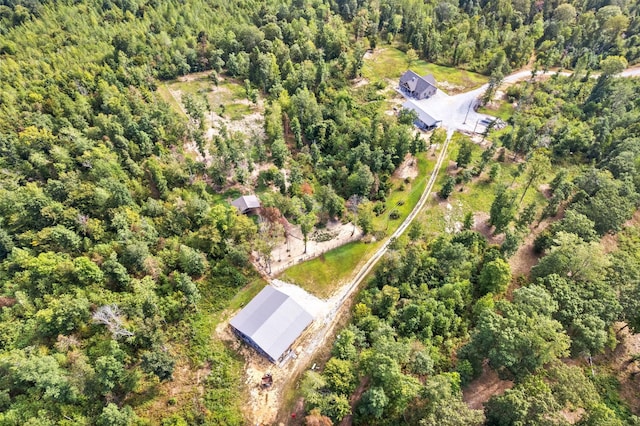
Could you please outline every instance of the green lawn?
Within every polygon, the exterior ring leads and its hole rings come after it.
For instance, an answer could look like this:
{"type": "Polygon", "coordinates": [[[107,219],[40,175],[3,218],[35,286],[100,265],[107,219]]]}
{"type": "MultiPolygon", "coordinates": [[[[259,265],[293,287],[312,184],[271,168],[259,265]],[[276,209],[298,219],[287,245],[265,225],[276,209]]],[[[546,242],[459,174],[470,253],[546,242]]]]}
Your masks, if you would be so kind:
{"type": "Polygon", "coordinates": [[[334,249],[316,258],[294,266],[286,270],[279,278],[285,281],[297,284],[316,296],[323,298],[328,298],[344,280],[353,274],[359,264],[364,263],[370,254],[374,253],[380,243],[373,243],[353,242],[334,249]]]}
{"type": "MultiPolygon", "coordinates": [[[[381,245],[381,240],[372,243],[354,242],[332,250],[319,257],[292,267],[283,272],[278,278],[299,285],[316,296],[325,298],[330,296],[334,291],[357,271],[359,265],[363,264],[381,245]]],[[[375,217],[373,221],[374,233],[379,236],[390,235],[402,222],[406,218],[418,201],[424,189],[435,164],[435,160],[427,160],[428,154],[423,152],[417,156],[418,160],[418,175],[415,180],[409,183],[404,183],[404,190],[400,191],[399,186],[404,182],[400,179],[393,179],[392,184],[395,189],[386,200],[386,211],[379,216],[375,217]],[[401,216],[397,219],[391,220],[388,215],[395,208],[401,216]],[[399,201],[405,202],[401,205],[397,205],[399,201]]]]}
{"type": "Polygon", "coordinates": [[[427,153],[420,153],[418,156],[418,176],[411,182],[407,184],[400,179],[392,179],[393,191],[387,198],[385,204],[386,210],[381,215],[374,218],[373,225],[376,231],[383,232],[390,235],[402,222],[410,213],[420,198],[436,162],[427,160],[427,153]],[[400,214],[396,220],[390,219],[389,215],[394,209],[400,214]],[[402,185],[404,190],[399,190],[402,185]]]}
{"type": "MultiPolygon", "coordinates": [[[[488,77],[480,74],[460,69],[429,63],[423,60],[419,60],[411,65],[411,69],[421,75],[429,74],[433,74],[437,81],[456,87],[454,88],[443,87],[444,91],[450,94],[461,93],[478,87],[488,82],[488,77]]],[[[405,53],[394,47],[388,45],[379,48],[373,53],[372,57],[365,59],[362,71],[364,77],[371,80],[394,79],[398,79],[403,72],[407,70],[409,66],[405,53]]]]}
{"type": "Polygon", "coordinates": [[[485,114],[491,115],[499,118],[506,122],[508,120],[513,116],[514,110],[513,105],[507,102],[501,101],[499,107],[496,109],[481,107],[478,110],[478,112],[485,114]]]}

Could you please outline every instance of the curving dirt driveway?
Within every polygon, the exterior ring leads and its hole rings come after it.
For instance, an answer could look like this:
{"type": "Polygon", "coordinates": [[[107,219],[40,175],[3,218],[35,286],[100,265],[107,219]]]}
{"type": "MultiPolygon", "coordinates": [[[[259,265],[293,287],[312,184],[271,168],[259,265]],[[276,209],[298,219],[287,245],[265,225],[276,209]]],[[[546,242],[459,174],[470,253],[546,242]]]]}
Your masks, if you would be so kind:
{"type": "MultiPolygon", "coordinates": [[[[455,130],[471,132],[477,124],[477,131],[484,131],[484,126],[480,127],[479,120],[493,117],[475,112],[474,104],[488,86],[484,85],[468,92],[452,96],[447,95],[439,90],[432,98],[416,102],[432,116],[442,121],[442,126],[447,129],[447,138],[440,151],[435,168],[419,201],[410,214],[390,237],[356,274],[352,280],[339,289],[337,293],[327,301],[319,301],[318,306],[314,321],[299,344],[299,350],[296,357],[272,369],[277,371],[277,381],[264,399],[260,398],[260,402],[248,408],[252,423],[269,424],[273,423],[277,416],[272,407],[281,405],[285,389],[292,387],[292,381],[301,375],[308,366],[319,349],[326,345],[344,313],[344,302],[353,296],[361,283],[385,254],[392,239],[398,237],[407,229],[426,203],[431,193],[439,171],[446,156],[451,138],[455,130]]],[[[506,77],[504,81],[510,83],[531,78],[531,70],[516,72],[506,77]]],[[[640,67],[626,70],[620,75],[624,77],[640,76],[640,67]]],[[[280,287],[292,286],[276,280],[273,284],[280,287]]]]}
{"type": "Polygon", "coordinates": [[[311,303],[304,291],[296,286],[273,279],[271,284],[286,292],[306,307],[315,306],[313,322],[296,345],[296,355],[277,365],[267,365],[256,357],[247,358],[246,373],[247,384],[255,382],[255,378],[268,371],[274,374],[274,383],[267,393],[255,391],[255,386],[250,387],[250,400],[246,410],[251,424],[272,424],[276,422],[277,414],[273,407],[282,406],[285,393],[293,385],[293,381],[307,369],[317,352],[328,343],[345,312],[345,302],[353,296],[362,282],[384,255],[391,240],[400,236],[409,226],[427,202],[432,191],[440,169],[447,155],[447,151],[454,129],[448,131],[446,142],[442,146],[435,166],[421,197],[411,213],[356,274],[353,278],[338,290],[332,297],[325,301],[319,300],[311,303]]]}

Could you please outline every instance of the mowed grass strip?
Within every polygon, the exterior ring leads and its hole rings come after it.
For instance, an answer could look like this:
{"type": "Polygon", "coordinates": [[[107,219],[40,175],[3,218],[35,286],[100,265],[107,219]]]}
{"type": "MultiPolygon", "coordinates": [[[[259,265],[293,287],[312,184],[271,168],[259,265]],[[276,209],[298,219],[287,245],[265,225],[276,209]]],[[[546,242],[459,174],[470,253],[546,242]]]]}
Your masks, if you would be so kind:
{"type": "MultiPolygon", "coordinates": [[[[478,87],[488,82],[489,78],[483,75],[469,71],[430,63],[423,60],[418,60],[411,64],[411,69],[420,75],[433,74],[437,82],[456,87],[454,88],[444,87],[441,89],[450,94],[461,93],[478,87]]],[[[398,79],[409,67],[409,63],[404,52],[392,46],[386,45],[376,49],[372,55],[365,60],[362,71],[364,77],[371,80],[394,79],[398,79]]]]}
{"type": "Polygon", "coordinates": [[[178,102],[170,92],[168,86],[165,84],[163,84],[158,87],[158,93],[163,100],[176,112],[182,116],[186,116],[186,115],[181,108],[180,104],[178,102]]]}
{"type": "Polygon", "coordinates": [[[501,119],[506,122],[513,116],[514,112],[514,108],[512,104],[504,101],[500,101],[500,103],[497,109],[492,108],[482,107],[478,108],[478,112],[500,118],[501,119]]]}
{"type": "Polygon", "coordinates": [[[340,284],[356,270],[358,265],[365,262],[369,255],[377,249],[380,243],[364,243],[359,241],[347,244],[325,253],[319,257],[294,266],[286,270],[279,278],[288,282],[295,283],[316,296],[322,298],[329,298],[340,284]]]}

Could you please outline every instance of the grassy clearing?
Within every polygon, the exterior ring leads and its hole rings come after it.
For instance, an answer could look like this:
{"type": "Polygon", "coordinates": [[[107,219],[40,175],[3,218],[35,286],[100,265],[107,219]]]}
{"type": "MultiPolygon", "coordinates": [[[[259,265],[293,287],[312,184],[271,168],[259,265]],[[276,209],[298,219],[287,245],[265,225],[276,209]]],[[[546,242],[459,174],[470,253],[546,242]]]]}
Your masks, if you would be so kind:
{"type": "MultiPolygon", "coordinates": [[[[428,202],[427,206],[421,215],[420,219],[427,233],[434,236],[445,231],[446,222],[457,221],[461,222],[467,212],[479,213],[483,212],[488,214],[495,195],[496,188],[501,184],[509,186],[518,194],[516,202],[518,202],[526,184],[526,176],[520,176],[514,179],[513,173],[517,170],[519,164],[508,161],[500,162],[501,172],[499,178],[494,182],[490,182],[488,172],[492,163],[488,165],[480,176],[465,184],[458,184],[446,203],[436,196],[428,202]],[[447,208],[448,203],[451,207],[447,208]]],[[[532,186],[527,192],[520,206],[521,208],[535,201],[541,207],[546,201],[542,193],[532,186]]],[[[448,159],[450,163],[456,159],[460,143],[466,136],[455,134],[450,146],[448,159]]],[[[455,170],[447,170],[443,167],[440,171],[435,185],[434,192],[439,191],[447,175],[451,173],[455,174],[455,170]]],[[[474,144],[471,164],[478,163],[483,150],[480,146],[474,144]]]]}
{"type": "Polygon", "coordinates": [[[162,84],[162,85],[158,87],[158,92],[161,98],[170,105],[172,109],[181,115],[186,117],[186,115],[183,111],[180,104],[176,100],[172,95],[169,90],[168,86],[166,84],[162,84]]]}
{"type": "Polygon", "coordinates": [[[325,298],[329,297],[337,289],[338,284],[342,282],[352,274],[359,264],[365,261],[371,253],[375,252],[379,244],[374,243],[366,244],[362,242],[352,242],[325,253],[319,257],[292,267],[286,270],[279,278],[285,281],[298,284],[306,290],[318,297],[325,298]]]}
{"type": "Polygon", "coordinates": [[[233,121],[242,120],[245,116],[254,112],[253,106],[245,104],[237,103],[231,103],[219,108],[215,109],[218,114],[228,118],[233,121]]]}
{"type": "Polygon", "coordinates": [[[514,108],[512,104],[501,100],[497,109],[484,107],[479,107],[478,112],[485,114],[491,115],[499,118],[506,122],[508,120],[513,116],[514,112],[514,108]]]}
{"type": "Polygon", "coordinates": [[[158,88],[158,92],[163,99],[176,111],[183,115],[185,115],[179,103],[179,98],[180,94],[190,94],[197,98],[205,100],[211,110],[222,116],[226,117],[232,120],[240,120],[245,116],[258,111],[258,106],[247,102],[244,86],[232,79],[228,78],[222,81],[216,87],[210,79],[208,73],[197,73],[186,76],[184,80],[174,80],[162,85],[158,88]]]}
{"type": "Polygon", "coordinates": [[[373,226],[376,231],[390,234],[401,224],[414,208],[420,198],[436,162],[427,160],[427,153],[422,153],[418,155],[418,175],[415,180],[409,183],[405,183],[402,179],[392,178],[392,184],[394,189],[385,202],[386,210],[380,215],[373,219],[373,226]],[[395,210],[400,216],[396,219],[390,219],[390,213],[395,210]]]}
{"type": "MultiPolygon", "coordinates": [[[[476,88],[488,82],[488,77],[468,71],[434,64],[419,60],[411,65],[411,69],[421,75],[429,74],[433,74],[437,81],[445,84],[443,85],[455,86],[455,89],[444,90],[449,93],[453,94],[467,91],[471,89],[476,88]]],[[[399,78],[401,74],[409,68],[409,64],[405,53],[395,47],[389,46],[385,46],[376,50],[370,58],[365,59],[362,71],[364,77],[372,80],[395,79],[399,78]]]]}
{"type": "MultiPolygon", "coordinates": [[[[286,270],[279,278],[299,285],[316,296],[325,298],[329,296],[357,270],[359,265],[364,263],[381,245],[381,240],[373,243],[354,242],[332,250],[319,257],[292,267],[286,270]]],[[[381,214],[373,219],[374,233],[378,235],[389,235],[399,226],[412,210],[417,203],[425,187],[435,162],[427,159],[428,153],[422,153],[417,156],[418,162],[418,175],[414,181],[406,183],[401,179],[393,178],[392,183],[394,189],[385,202],[386,210],[381,214]],[[395,208],[400,216],[394,220],[390,219],[389,215],[395,208]],[[404,185],[404,189],[400,190],[400,185],[404,185]]]]}

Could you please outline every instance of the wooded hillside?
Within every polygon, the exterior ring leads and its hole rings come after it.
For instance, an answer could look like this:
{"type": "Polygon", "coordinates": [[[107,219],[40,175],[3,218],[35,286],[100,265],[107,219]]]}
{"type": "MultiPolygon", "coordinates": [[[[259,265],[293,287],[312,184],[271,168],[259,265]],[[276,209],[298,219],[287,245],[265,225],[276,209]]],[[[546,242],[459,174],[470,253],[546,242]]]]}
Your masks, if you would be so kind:
{"type": "MultiPolygon", "coordinates": [[[[613,77],[619,70],[640,60],[638,2],[600,3],[507,2],[339,1],[229,1],[171,0],[73,1],[3,0],[0,9],[0,425],[242,424],[241,359],[212,336],[217,318],[243,286],[261,280],[249,261],[253,249],[267,257],[281,217],[308,231],[331,220],[352,219],[367,233],[367,218],[385,211],[391,174],[406,156],[426,150],[424,139],[412,136],[412,117],[385,114],[384,83],[354,89],[350,82],[361,75],[365,51],[392,42],[413,56],[490,75],[494,82],[528,62],[535,51],[539,69],[555,66],[575,68],[576,77],[513,87],[508,94],[520,105],[507,130],[493,139],[525,162],[522,170],[534,187],[565,164],[577,167],[575,176],[558,175],[552,183],[553,195],[543,214],[550,217],[565,209],[570,220],[560,221],[540,237],[539,248],[548,253],[534,270],[531,284],[513,292],[513,300],[500,298],[508,285],[506,259],[535,215],[513,227],[515,191],[505,188],[491,217],[509,233],[512,247],[493,248],[471,231],[426,242],[420,232],[395,250],[357,304],[349,342],[339,341],[323,377],[308,385],[308,404],[337,421],[350,410],[346,400],[361,376],[370,383],[356,413],[363,425],[404,420],[432,424],[442,411],[460,411],[477,423],[483,416],[463,409],[458,388],[475,375],[483,357],[502,374],[519,380],[513,392],[490,403],[486,416],[488,424],[515,424],[492,420],[517,392],[547,398],[556,388],[532,374],[559,356],[601,353],[612,341],[612,321],[625,320],[636,330],[638,282],[634,233],[610,259],[600,254],[599,236],[620,230],[638,203],[638,83],[613,77]],[[164,102],[156,90],[163,81],[205,70],[214,86],[222,76],[243,89],[249,102],[265,101],[264,134],[245,138],[229,132],[207,136],[203,116],[217,107],[198,94],[183,97],[184,115],[164,102]],[[256,185],[273,220],[270,227],[238,214],[228,203],[257,169],[256,185]],[[204,372],[190,391],[159,409],[154,404],[161,385],[175,376],[176,370],[204,372]],[[197,161],[184,144],[191,143],[212,162],[197,161]],[[514,360],[504,340],[512,341],[525,356],[514,360]],[[581,269],[575,252],[598,259],[581,269]],[[588,77],[591,70],[603,72],[595,82],[588,77]]],[[[598,425],[598,414],[626,422],[633,418],[628,411],[615,412],[590,393],[586,418],[598,425]]]]}

